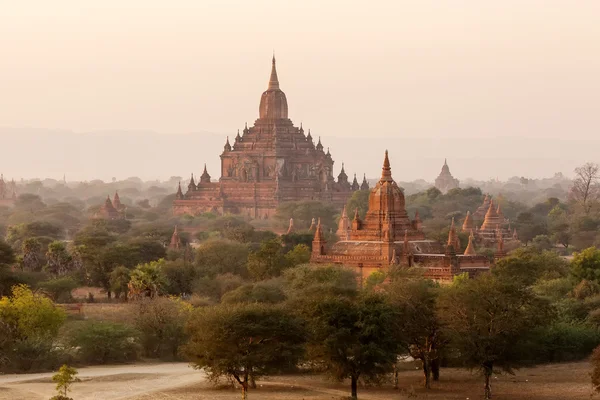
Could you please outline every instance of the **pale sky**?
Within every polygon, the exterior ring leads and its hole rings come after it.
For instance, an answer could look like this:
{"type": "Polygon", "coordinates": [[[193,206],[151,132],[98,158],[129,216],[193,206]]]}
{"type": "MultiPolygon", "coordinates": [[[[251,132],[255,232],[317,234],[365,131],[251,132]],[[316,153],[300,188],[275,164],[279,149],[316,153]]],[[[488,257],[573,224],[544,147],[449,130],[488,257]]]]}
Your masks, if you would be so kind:
{"type": "MultiPolygon", "coordinates": [[[[430,138],[456,141],[464,159],[471,150],[467,138],[498,140],[541,139],[541,147],[528,150],[543,158],[543,140],[557,139],[591,140],[600,137],[600,0],[432,0],[346,1],[186,0],[0,0],[0,127],[58,129],[80,132],[115,130],[148,130],[170,135],[205,131],[231,135],[258,116],[259,96],[267,87],[271,54],[275,50],[281,87],[287,94],[291,120],[312,129],[313,136],[346,137],[430,138]]],[[[349,165],[354,149],[337,148],[349,165]]],[[[428,149],[396,149],[397,153],[418,151],[428,155],[428,149]]],[[[437,148],[430,156],[442,158],[445,150],[437,148]]],[[[370,159],[375,174],[381,162],[370,159]]],[[[128,175],[144,175],[132,167],[128,175]]],[[[495,171],[486,171],[487,176],[503,176],[495,171]]],[[[216,150],[210,163],[219,164],[216,150]]],[[[164,171],[173,176],[188,171],[164,171]]],[[[491,151],[491,157],[507,157],[491,151]]],[[[435,161],[435,172],[442,164],[435,161]]]]}

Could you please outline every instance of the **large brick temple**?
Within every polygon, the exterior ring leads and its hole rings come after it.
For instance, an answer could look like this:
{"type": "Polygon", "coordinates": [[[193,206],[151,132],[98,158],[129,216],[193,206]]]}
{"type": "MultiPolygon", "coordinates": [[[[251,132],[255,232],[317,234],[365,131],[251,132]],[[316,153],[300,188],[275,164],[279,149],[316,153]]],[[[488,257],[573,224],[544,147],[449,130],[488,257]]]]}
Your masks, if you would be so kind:
{"type": "MultiPolygon", "coordinates": [[[[288,117],[288,105],[286,95],[280,88],[276,67],[275,57],[273,58],[270,78],[267,90],[261,96],[259,108],[259,117],[251,127],[246,126],[231,143],[227,137],[221,157],[220,181],[213,183],[205,165],[203,173],[197,183],[192,174],[186,192],[179,185],[173,205],[173,214],[197,214],[210,211],[221,214],[228,213],[242,214],[254,218],[267,218],[272,217],[280,203],[290,201],[317,200],[331,202],[341,208],[347,201],[352,192],[360,189],[355,174],[353,182],[349,181],[343,165],[336,181],[333,174],[334,162],[328,148],[326,152],[319,137],[316,146],[309,130],[306,135],[302,125],[296,127],[288,117]]],[[[363,178],[363,189],[367,183],[363,178]]]]}
{"type": "MultiPolygon", "coordinates": [[[[368,211],[363,221],[356,211],[351,222],[344,207],[337,231],[338,242],[327,244],[319,221],[317,226],[312,246],[311,263],[340,264],[355,270],[362,279],[367,278],[371,273],[381,270],[385,271],[394,265],[403,266],[418,266],[424,268],[425,277],[440,281],[451,281],[455,275],[465,273],[473,276],[490,269],[490,261],[486,256],[477,255],[474,247],[475,236],[471,233],[467,247],[463,254],[456,254],[461,250],[456,227],[453,220],[450,229],[447,244],[425,239],[420,218],[417,213],[411,220],[406,212],[404,194],[392,178],[389,158],[386,150],[381,178],[370,193],[368,211]]],[[[496,257],[505,256],[502,238],[498,241],[496,257]]]]}

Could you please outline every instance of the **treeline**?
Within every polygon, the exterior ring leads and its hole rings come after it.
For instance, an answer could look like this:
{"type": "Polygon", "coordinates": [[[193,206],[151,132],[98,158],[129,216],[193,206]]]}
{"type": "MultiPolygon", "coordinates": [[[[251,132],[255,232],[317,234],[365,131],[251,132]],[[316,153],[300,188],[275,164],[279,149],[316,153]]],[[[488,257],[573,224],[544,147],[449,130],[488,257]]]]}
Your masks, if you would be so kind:
{"type": "Polygon", "coordinates": [[[350,395],[356,399],[361,385],[393,382],[408,355],[421,363],[423,371],[423,385],[428,388],[448,366],[476,369],[482,373],[487,398],[491,397],[491,374],[539,363],[577,360],[587,357],[600,342],[600,251],[592,248],[576,254],[570,264],[554,252],[528,248],[520,249],[498,263],[491,273],[483,274],[474,279],[459,275],[450,285],[441,285],[423,278],[418,268],[393,270],[387,275],[375,274],[361,284],[351,271],[342,267],[304,265],[290,261],[290,253],[304,245],[297,245],[286,253],[281,243],[277,244],[280,256],[276,257],[272,239],[247,254],[246,263],[237,264],[237,271],[224,269],[235,264],[237,257],[232,250],[207,254],[234,256],[208,261],[206,250],[200,246],[190,267],[219,283],[210,296],[168,296],[173,284],[165,260],[134,268],[130,278],[145,293],[134,301],[131,297],[120,322],[70,317],[41,292],[35,292],[23,285],[13,286],[11,295],[0,299],[2,370],[6,372],[51,369],[65,363],[77,365],[130,362],[140,358],[185,359],[204,369],[212,379],[227,379],[238,383],[245,396],[262,376],[290,372],[320,372],[348,382],[350,395]],[[257,276],[249,267],[254,262],[267,267],[257,276]],[[143,278],[134,272],[147,269],[143,278]]]}

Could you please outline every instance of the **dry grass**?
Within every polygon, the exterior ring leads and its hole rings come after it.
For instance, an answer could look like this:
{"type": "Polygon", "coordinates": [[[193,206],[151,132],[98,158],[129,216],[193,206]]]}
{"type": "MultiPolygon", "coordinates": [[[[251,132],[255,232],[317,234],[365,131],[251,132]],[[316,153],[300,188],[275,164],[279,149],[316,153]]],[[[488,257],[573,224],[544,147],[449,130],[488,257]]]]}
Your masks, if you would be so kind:
{"type": "MultiPolygon", "coordinates": [[[[240,390],[223,385],[217,387],[205,381],[201,372],[181,369],[171,370],[168,364],[158,364],[159,373],[141,373],[139,366],[102,367],[115,372],[111,375],[87,377],[75,384],[73,397],[79,400],[90,400],[99,398],[137,400],[231,400],[240,398],[240,390]],[[139,373],[131,373],[137,369],[139,373]]],[[[590,367],[586,361],[577,363],[555,364],[520,370],[515,376],[504,375],[493,378],[494,400],[577,400],[590,399],[592,392],[589,375],[590,367]]],[[[420,388],[421,374],[415,370],[402,372],[399,377],[400,390],[394,390],[389,382],[381,387],[359,387],[359,400],[417,399],[426,400],[468,400],[482,399],[483,386],[481,377],[459,369],[442,369],[441,382],[435,382],[431,391],[420,388]]],[[[328,381],[320,376],[283,376],[267,378],[258,382],[258,389],[249,391],[250,400],[335,400],[346,399],[349,394],[349,384],[328,381]]],[[[53,390],[53,385],[48,378],[40,379],[34,379],[0,386],[0,399],[45,400],[53,390]]]]}
{"type": "MultiPolygon", "coordinates": [[[[492,386],[494,399],[503,400],[543,400],[590,399],[592,391],[589,379],[589,365],[586,361],[579,363],[557,364],[520,370],[514,376],[502,375],[494,377],[492,386]]],[[[419,371],[402,372],[399,377],[400,390],[394,390],[389,383],[381,387],[359,388],[359,399],[366,400],[411,399],[444,400],[483,399],[483,382],[480,376],[460,369],[443,369],[440,382],[435,382],[432,389],[428,391],[420,387],[421,375],[419,371]]],[[[258,388],[248,394],[250,399],[271,400],[331,400],[346,399],[349,395],[349,384],[330,382],[319,376],[287,376],[271,378],[258,382],[258,388]]],[[[236,388],[216,388],[208,383],[203,383],[135,397],[135,400],[158,400],[163,399],[192,400],[231,400],[239,398],[241,392],[236,388]]]]}
{"type": "Polygon", "coordinates": [[[85,318],[89,319],[124,323],[131,322],[132,310],[135,305],[134,303],[85,303],[83,306],[83,314],[85,318]]]}

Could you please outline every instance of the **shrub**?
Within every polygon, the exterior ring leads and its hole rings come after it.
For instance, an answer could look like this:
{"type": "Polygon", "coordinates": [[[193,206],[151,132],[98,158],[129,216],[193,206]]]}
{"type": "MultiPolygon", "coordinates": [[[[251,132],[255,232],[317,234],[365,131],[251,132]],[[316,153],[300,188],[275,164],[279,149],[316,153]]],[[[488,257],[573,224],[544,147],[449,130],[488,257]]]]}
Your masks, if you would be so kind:
{"type": "Polygon", "coordinates": [[[78,349],[77,356],[78,360],[85,363],[94,364],[120,363],[137,360],[139,347],[139,334],[136,330],[129,326],[117,323],[92,321],[84,324],[72,334],[69,343],[78,349]]]}
{"type": "Polygon", "coordinates": [[[67,277],[58,278],[43,282],[39,283],[39,288],[43,290],[53,301],[57,302],[64,303],[72,301],[72,297],[71,292],[78,286],[76,282],[71,278],[67,277]]]}
{"type": "Polygon", "coordinates": [[[558,322],[539,330],[535,336],[535,343],[533,347],[535,353],[534,357],[539,362],[558,362],[579,360],[589,356],[593,349],[600,344],[600,334],[596,328],[590,324],[579,322],[558,322]]]}
{"type": "Polygon", "coordinates": [[[56,367],[63,355],[54,345],[54,340],[66,317],[65,312],[56,306],[50,299],[34,293],[25,285],[20,285],[13,287],[11,297],[3,297],[0,302],[0,351],[3,355],[0,366],[3,371],[15,371],[22,372],[36,370],[42,370],[56,367]]]}
{"type": "Polygon", "coordinates": [[[185,328],[191,306],[179,300],[167,298],[157,298],[155,299],[146,299],[138,302],[134,317],[134,323],[136,328],[140,333],[141,345],[145,356],[149,357],[160,358],[176,359],[178,355],[178,349],[187,339],[185,328]]]}

